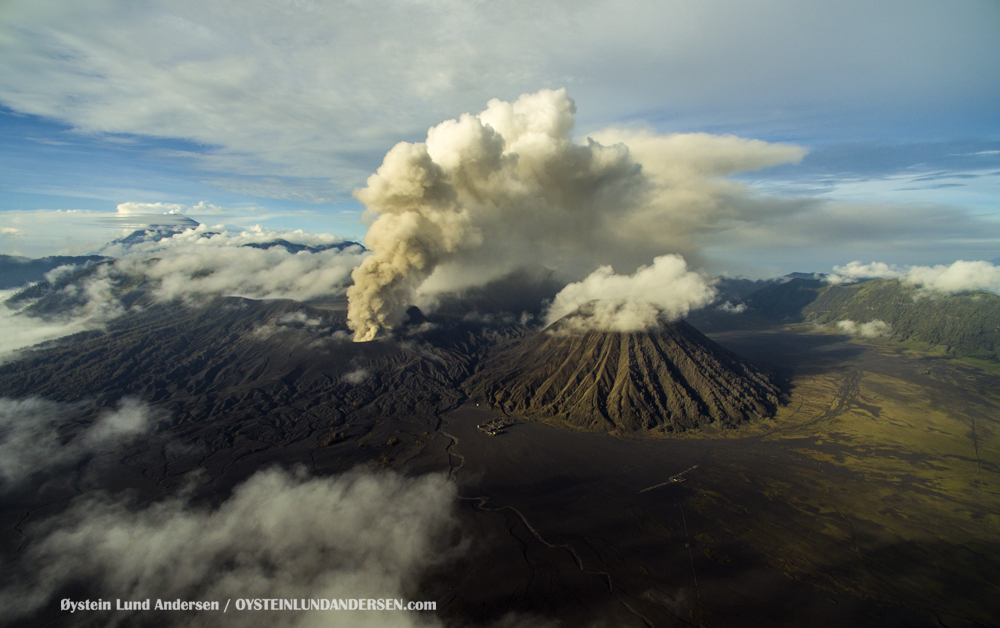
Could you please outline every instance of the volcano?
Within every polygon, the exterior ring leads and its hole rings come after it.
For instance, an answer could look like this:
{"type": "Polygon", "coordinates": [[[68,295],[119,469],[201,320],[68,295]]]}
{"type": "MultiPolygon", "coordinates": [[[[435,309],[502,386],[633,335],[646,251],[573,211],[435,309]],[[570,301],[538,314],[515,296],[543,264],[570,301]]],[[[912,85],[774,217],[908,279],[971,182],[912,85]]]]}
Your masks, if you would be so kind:
{"type": "Polygon", "coordinates": [[[639,430],[673,433],[709,426],[732,427],[749,420],[773,416],[779,401],[779,388],[769,375],[719,345],[682,320],[635,332],[578,331],[567,321],[585,314],[578,311],[488,358],[464,386],[471,398],[507,413],[533,419],[554,419],[587,430],[630,432],[639,430]]]}

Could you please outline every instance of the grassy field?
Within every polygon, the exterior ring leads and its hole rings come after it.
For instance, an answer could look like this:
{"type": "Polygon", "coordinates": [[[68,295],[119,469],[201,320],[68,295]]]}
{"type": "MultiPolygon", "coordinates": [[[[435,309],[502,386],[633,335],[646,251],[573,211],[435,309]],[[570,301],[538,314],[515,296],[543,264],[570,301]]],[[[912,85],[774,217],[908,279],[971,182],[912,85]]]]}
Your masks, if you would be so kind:
{"type": "Polygon", "coordinates": [[[728,434],[731,443],[743,445],[747,455],[733,456],[728,466],[706,471],[721,490],[703,489],[691,497],[701,512],[759,550],[771,562],[794,577],[870,599],[903,604],[934,614],[943,625],[993,625],[1000,621],[1000,381],[1000,367],[987,362],[934,356],[883,342],[855,340],[848,343],[859,350],[835,368],[801,370],[791,378],[792,388],[788,401],[772,422],[728,434]]]}

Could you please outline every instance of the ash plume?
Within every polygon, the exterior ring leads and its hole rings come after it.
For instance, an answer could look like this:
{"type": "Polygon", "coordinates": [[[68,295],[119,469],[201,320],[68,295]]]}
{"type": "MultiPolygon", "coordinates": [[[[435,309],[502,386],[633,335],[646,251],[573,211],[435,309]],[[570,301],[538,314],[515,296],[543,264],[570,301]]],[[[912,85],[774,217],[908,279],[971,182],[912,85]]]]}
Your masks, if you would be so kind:
{"type": "Polygon", "coordinates": [[[666,252],[697,259],[699,244],[694,236],[745,211],[746,187],[717,177],[802,159],[804,149],[726,136],[695,134],[662,136],[651,132],[607,130],[578,145],[571,136],[576,108],[564,89],[527,94],[512,103],[493,99],[480,114],[465,114],[431,128],[424,143],[399,143],[388,152],[380,168],[355,195],[366,207],[372,221],[364,244],[373,252],[352,273],[354,284],[349,290],[349,323],[357,341],[368,341],[402,323],[407,307],[419,299],[484,284],[532,263],[559,270],[568,279],[582,278],[603,264],[628,274],[666,252]]]}

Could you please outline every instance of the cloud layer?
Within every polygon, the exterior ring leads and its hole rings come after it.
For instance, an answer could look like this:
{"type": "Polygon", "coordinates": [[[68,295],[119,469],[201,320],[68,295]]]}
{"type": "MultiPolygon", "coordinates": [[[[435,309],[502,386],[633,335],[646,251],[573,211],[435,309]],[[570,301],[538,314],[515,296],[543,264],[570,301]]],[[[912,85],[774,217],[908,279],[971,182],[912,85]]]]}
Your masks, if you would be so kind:
{"type": "Polygon", "coordinates": [[[950,265],[936,265],[932,267],[919,266],[910,268],[906,276],[902,280],[906,283],[913,285],[926,292],[949,294],[977,290],[987,290],[993,292],[1000,292],[1000,268],[987,261],[967,261],[959,260],[950,265]]]}
{"type": "Polygon", "coordinates": [[[152,299],[163,301],[178,299],[193,301],[212,295],[237,296],[258,299],[282,298],[305,300],[320,297],[343,296],[350,281],[350,274],[366,255],[362,247],[347,245],[340,237],[299,231],[278,231],[257,227],[234,233],[222,226],[212,227],[200,225],[179,231],[167,231],[134,243],[120,243],[105,247],[101,253],[119,256],[115,261],[103,264],[80,277],[71,277],[72,268],[61,267],[50,273],[51,280],[66,279],[61,283],[55,282],[55,296],[68,305],[43,317],[29,316],[22,312],[26,301],[13,308],[3,302],[17,291],[0,292],[0,318],[12,333],[0,336],[0,360],[11,359],[20,349],[75,333],[97,329],[127,310],[118,299],[127,286],[144,285],[152,299]],[[279,239],[290,245],[275,244],[279,239]]]}
{"type": "Polygon", "coordinates": [[[348,318],[357,340],[369,340],[401,323],[405,309],[422,293],[439,293],[485,283],[524,266],[539,265],[559,269],[566,277],[579,278],[607,263],[627,273],[667,252],[698,256],[698,236],[722,220],[753,210],[755,203],[744,186],[717,177],[801,159],[805,152],[799,147],[702,134],[662,136],[649,132],[607,131],[581,146],[571,136],[576,108],[564,90],[542,90],[511,103],[493,99],[479,115],[466,114],[431,128],[424,143],[400,143],[388,152],[381,167],[356,194],[373,220],[364,243],[374,252],[353,274],[348,318]]]}
{"type": "Polygon", "coordinates": [[[834,273],[824,276],[825,282],[837,284],[853,283],[859,280],[877,278],[899,278],[904,284],[916,287],[922,294],[953,294],[970,291],[981,290],[1000,292],[1000,268],[990,262],[958,260],[949,265],[899,267],[879,262],[864,264],[860,261],[854,261],[844,266],[834,266],[834,273]]]}
{"type": "Polygon", "coordinates": [[[119,401],[117,409],[104,411],[91,425],[74,434],[67,434],[64,429],[68,421],[83,412],[79,404],[65,404],[34,398],[19,400],[0,398],[0,486],[8,490],[17,486],[38,474],[44,474],[76,464],[89,455],[107,451],[112,447],[147,433],[153,429],[156,421],[163,417],[163,413],[134,398],[124,398],[119,401]]]}
{"type": "Polygon", "coordinates": [[[112,295],[112,283],[105,272],[99,272],[80,285],[68,289],[82,298],[82,305],[60,316],[43,318],[23,315],[19,309],[9,307],[6,301],[19,290],[0,291],[0,317],[5,331],[0,336],[0,363],[15,359],[23,349],[69,335],[102,328],[107,321],[123,313],[124,309],[112,295]]]}
{"type": "Polygon", "coordinates": [[[996,86],[980,79],[1000,71],[994,29],[997,10],[988,2],[952,7],[922,6],[918,12],[904,2],[808,4],[781,1],[753,7],[729,0],[698,3],[636,1],[625,10],[606,0],[579,4],[553,3],[530,7],[484,3],[415,3],[395,0],[375,6],[362,3],[279,2],[258,6],[227,0],[208,5],[190,0],[142,3],[102,0],[79,5],[51,0],[6,2],[4,20],[9,26],[0,42],[0,101],[17,111],[51,117],[89,131],[188,139],[208,148],[207,155],[193,155],[214,172],[252,175],[342,178],[341,191],[351,189],[378,156],[394,138],[411,137],[455,109],[469,110],[487,94],[508,97],[543,86],[571,85],[595,119],[633,119],[638,112],[665,112],[673,118],[725,114],[726,119],[763,119],[773,124],[775,107],[798,124],[820,101],[836,112],[971,111],[979,114],[999,98],[996,86]]]}
{"type": "MultiPolygon", "coordinates": [[[[28,570],[21,582],[0,592],[0,613],[7,619],[27,615],[44,605],[61,588],[74,583],[89,585],[94,598],[212,600],[247,598],[409,598],[422,569],[449,557],[443,536],[454,528],[453,495],[444,477],[434,475],[417,478],[357,472],[338,477],[310,478],[301,473],[272,470],[257,472],[217,508],[198,507],[181,498],[173,498],[139,509],[103,497],[78,498],[69,510],[31,532],[42,537],[31,543],[19,562],[28,570]]],[[[169,614],[163,618],[172,625],[259,626],[260,613],[233,611],[227,613],[169,614]]],[[[350,626],[408,626],[437,624],[432,614],[388,611],[351,614],[350,626]]],[[[273,626],[330,626],[330,612],[272,613],[266,621],[273,626]]],[[[107,615],[108,626],[126,621],[127,612],[107,615]]]]}
{"type": "Polygon", "coordinates": [[[858,323],[848,319],[837,321],[836,325],[839,330],[846,334],[859,336],[867,338],[873,338],[891,335],[891,330],[889,324],[881,320],[877,319],[864,323],[858,323]]]}
{"type": "Polygon", "coordinates": [[[167,300],[194,295],[216,294],[254,298],[285,298],[304,300],[320,296],[343,295],[349,281],[352,269],[360,263],[366,253],[359,247],[293,253],[283,246],[274,246],[264,249],[246,245],[271,242],[279,238],[297,244],[316,246],[339,243],[342,238],[300,232],[283,232],[257,228],[231,234],[222,227],[199,226],[159,241],[142,243],[128,248],[115,265],[116,271],[143,275],[158,283],[153,293],[158,299],[167,300]]]}

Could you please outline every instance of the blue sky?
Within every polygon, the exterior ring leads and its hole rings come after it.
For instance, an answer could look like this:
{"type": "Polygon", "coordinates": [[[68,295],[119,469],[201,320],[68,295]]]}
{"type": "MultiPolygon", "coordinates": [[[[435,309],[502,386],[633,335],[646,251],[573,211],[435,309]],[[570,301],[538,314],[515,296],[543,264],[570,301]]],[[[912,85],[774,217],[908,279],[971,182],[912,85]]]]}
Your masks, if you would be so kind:
{"type": "Polygon", "coordinates": [[[293,228],[362,238],[361,206],[350,197],[397,141],[421,141],[428,127],[467,111],[480,111],[491,97],[509,100],[538,89],[566,87],[577,106],[576,138],[609,126],[649,127],[662,132],[703,132],[798,144],[811,151],[801,162],[738,176],[761,194],[807,199],[814,210],[796,216],[792,238],[780,224],[756,225],[751,238],[735,233],[706,239],[706,255],[717,261],[711,270],[750,274],[824,269],[855,259],[924,264],[1000,257],[1000,4],[993,2],[764,2],[587,2],[536,4],[521,2],[124,2],[106,0],[84,3],[40,0],[7,2],[0,11],[0,167],[0,252],[31,255],[92,250],[106,234],[81,228],[74,217],[113,211],[122,202],[213,206],[202,222],[293,228]]]}

